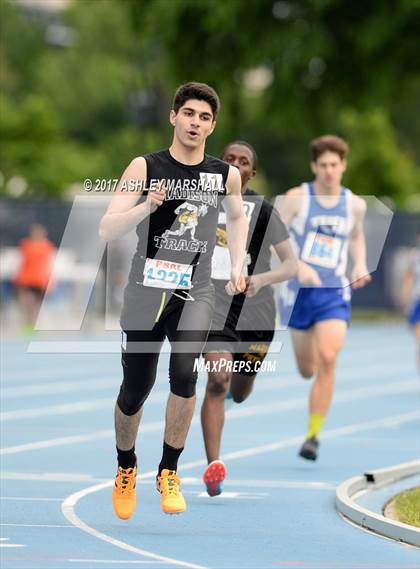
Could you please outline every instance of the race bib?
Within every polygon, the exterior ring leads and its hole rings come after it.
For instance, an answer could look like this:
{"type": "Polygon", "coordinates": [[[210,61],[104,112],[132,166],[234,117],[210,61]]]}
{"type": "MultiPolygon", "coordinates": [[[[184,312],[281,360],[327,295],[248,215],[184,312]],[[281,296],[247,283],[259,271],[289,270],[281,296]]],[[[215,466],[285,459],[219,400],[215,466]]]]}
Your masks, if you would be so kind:
{"type": "Polygon", "coordinates": [[[219,193],[224,191],[223,178],[222,174],[202,172],[200,172],[200,183],[204,191],[218,191],[219,193]]]}
{"type": "Polygon", "coordinates": [[[144,277],[143,282],[144,286],[161,288],[176,289],[176,288],[189,289],[192,287],[191,280],[193,267],[190,265],[157,259],[147,258],[143,272],[144,277]]]}
{"type": "Polygon", "coordinates": [[[330,269],[336,268],[338,261],[341,245],[341,240],[336,237],[312,231],[308,233],[302,250],[301,259],[306,262],[330,269]]]}

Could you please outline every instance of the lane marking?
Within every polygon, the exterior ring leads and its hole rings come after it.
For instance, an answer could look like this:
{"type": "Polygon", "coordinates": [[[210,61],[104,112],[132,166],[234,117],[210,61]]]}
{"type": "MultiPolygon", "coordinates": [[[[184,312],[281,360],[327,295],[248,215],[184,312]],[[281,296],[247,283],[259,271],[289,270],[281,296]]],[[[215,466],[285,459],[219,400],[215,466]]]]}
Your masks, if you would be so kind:
{"type": "Polygon", "coordinates": [[[29,473],[4,471],[0,475],[0,479],[5,480],[25,480],[53,482],[93,482],[104,481],[104,478],[96,478],[88,474],[74,473],[60,473],[56,472],[52,473],[47,472],[39,473],[29,473]]]}
{"type": "MultiPolygon", "coordinates": [[[[334,403],[342,403],[376,396],[391,395],[403,393],[416,392],[419,390],[419,384],[417,380],[409,380],[400,383],[396,382],[395,383],[379,387],[375,386],[364,387],[338,392],[334,395],[334,403]]],[[[250,406],[241,407],[239,406],[229,409],[226,414],[229,418],[238,417],[248,417],[258,413],[264,414],[281,411],[295,409],[307,406],[307,396],[285,400],[280,402],[266,403],[250,406]]]]}
{"type": "Polygon", "coordinates": [[[14,420],[29,419],[50,416],[71,414],[81,412],[91,411],[103,408],[107,408],[115,404],[115,398],[103,398],[89,401],[80,401],[72,403],[48,406],[28,409],[24,409],[0,413],[0,422],[12,421],[14,420]]]}
{"type": "MultiPolygon", "coordinates": [[[[276,488],[326,490],[334,490],[338,484],[319,481],[305,482],[299,482],[287,480],[270,480],[258,479],[254,480],[234,479],[229,479],[229,485],[232,487],[237,486],[251,488],[276,488]]],[[[83,474],[59,473],[33,473],[11,472],[3,472],[0,476],[1,480],[26,480],[52,482],[104,482],[109,480],[109,478],[99,478],[83,474]]],[[[182,483],[183,487],[188,486],[203,486],[202,478],[197,477],[183,477],[182,483]]],[[[39,500],[64,500],[64,498],[42,498],[6,497],[2,496],[0,499],[7,500],[39,500]]],[[[139,479],[137,484],[148,485],[155,485],[155,480],[147,480],[139,479]]]]}
{"type": "MultiPolygon", "coordinates": [[[[400,563],[396,565],[381,562],[363,563],[353,563],[333,562],[323,561],[319,563],[311,561],[274,561],[273,564],[281,567],[300,567],[303,569],[418,569],[418,564],[408,563],[400,563]]],[[[370,534],[374,532],[366,532],[370,534]]],[[[378,538],[378,534],[375,534],[378,538]]]]}
{"type": "Polygon", "coordinates": [[[3,537],[1,538],[0,539],[0,548],[9,548],[22,547],[26,547],[26,545],[21,544],[5,543],[8,542],[10,538],[7,538],[3,537]]]}
{"type": "MultiPolygon", "coordinates": [[[[29,450],[35,450],[71,444],[82,443],[103,438],[115,437],[115,432],[112,428],[106,430],[98,431],[85,435],[77,435],[44,440],[0,449],[0,455],[6,455],[19,453],[28,451],[29,450]]],[[[151,432],[158,431],[163,428],[164,422],[162,421],[145,423],[142,427],[142,432],[151,432]]]]}
{"type": "Polygon", "coordinates": [[[68,528],[75,529],[75,526],[70,524],[34,524],[14,523],[0,523],[0,526],[11,527],[26,527],[47,528],[68,528]]]}
{"type": "Polygon", "coordinates": [[[51,502],[58,501],[62,501],[63,499],[64,498],[59,498],[39,497],[16,497],[0,496],[0,500],[19,501],[53,501],[51,502]]]}
{"type": "Polygon", "coordinates": [[[149,564],[164,563],[159,561],[137,560],[109,560],[89,559],[69,559],[66,561],[76,563],[95,563],[118,564],[149,564]]]}
{"type": "Polygon", "coordinates": [[[29,443],[3,448],[0,449],[0,455],[6,455],[19,453],[27,451],[66,445],[86,442],[114,436],[114,430],[108,429],[109,430],[98,431],[85,435],[76,435],[38,441],[37,442],[29,443]]]}
{"type": "MultiPolygon", "coordinates": [[[[229,478],[229,486],[232,487],[237,486],[255,488],[278,488],[282,489],[285,488],[306,489],[323,490],[321,489],[330,490],[335,490],[337,485],[332,483],[311,481],[313,482],[300,482],[285,480],[269,480],[257,479],[259,480],[233,479],[229,478]]],[[[183,477],[182,482],[183,487],[191,485],[192,486],[198,485],[199,486],[203,486],[203,482],[201,478],[195,477],[183,477]]],[[[154,484],[154,481],[149,480],[145,481],[140,480],[139,483],[143,483],[154,484]]]]}
{"type": "MultiPolygon", "coordinates": [[[[113,486],[114,479],[94,485],[72,494],[63,501],[61,509],[64,516],[71,524],[90,535],[124,550],[133,552],[143,556],[165,561],[178,565],[195,569],[199,566],[160,556],[156,554],[130,545],[105,534],[85,523],[75,512],[75,507],[80,500],[88,495],[113,486]]],[[[420,419],[417,411],[387,417],[362,423],[357,423],[334,429],[326,430],[323,434],[323,439],[327,438],[331,439],[340,436],[382,427],[392,427],[420,419]]],[[[299,444],[302,440],[300,436],[250,448],[226,454],[222,458],[226,460],[234,460],[248,456],[254,456],[299,444]]],[[[180,466],[178,470],[183,471],[208,464],[206,460],[200,459],[180,466]]],[[[155,470],[142,474],[139,479],[154,478],[156,474],[155,470]]]]}
{"type": "MultiPolygon", "coordinates": [[[[335,404],[374,396],[387,395],[391,395],[418,391],[418,380],[408,380],[408,381],[381,386],[365,387],[338,392],[335,396],[335,404]]],[[[78,435],[44,440],[0,449],[0,455],[13,454],[57,446],[86,442],[103,438],[113,437],[115,433],[113,429],[109,429],[91,433],[86,435],[78,435]]],[[[226,411],[227,420],[252,416],[262,414],[274,413],[279,411],[292,410],[307,407],[307,396],[277,402],[252,405],[248,405],[242,408],[232,408],[226,411]]],[[[164,420],[142,424],[140,429],[140,433],[160,431],[164,426],[164,420]]],[[[193,418],[191,425],[199,423],[200,419],[197,413],[193,418]]],[[[113,398],[112,404],[116,403],[113,398]]]]}
{"type": "MultiPolygon", "coordinates": [[[[419,420],[420,416],[418,410],[398,415],[386,417],[382,419],[374,420],[363,423],[356,423],[351,425],[323,431],[322,439],[332,439],[344,435],[351,434],[381,427],[394,427],[405,423],[419,420]]],[[[248,456],[252,456],[300,444],[302,440],[302,435],[285,440],[257,447],[229,453],[221,458],[232,460],[248,456]]]]}
{"type": "MultiPolygon", "coordinates": [[[[36,379],[40,379],[48,382],[51,388],[54,386],[53,381],[60,377],[60,382],[66,370],[61,364],[59,368],[51,368],[49,364],[46,369],[31,370],[30,374],[26,375],[21,372],[16,372],[15,368],[9,371],[2,369],[2,381],[13,383],[13,387],[5,388],[5,390],[32,388],[32,383],[16,387],[16,382],[29,381],[36,379]]],[[[89,374],[95,373],[81,382],[66,381],[66,384],[77,383],[84,383],[86,390],[92,382],[102,381],[103,382],[118,382],[121,375],[121,369],[119,365],[115,367],[115,372],[109,376],[110,366],[105,369],[98,369],[97,361],[94,369],[88,369],[89,374]]],[[[361,355],[371,356],[372,350],[370,347],[365,349],[366,343],[356,350],[358,355],[357,366],[360,375],[360,364],[363,364],[363,374],[365,375],[371,371],[377,371],[377,364],[371,364],[370,356],[367,361],[361,355]]],[[[353,372],[356,366],[351,363],[353,360],[350,358],[352,345],[347,355],[346,350],[348,346],[347,344],[343,351],[338,370],[340,377],[350,375],[354,376],[353,372]],[[350,360],[350,365],[346,360],[350,360]]],[[[290,366],[282,370],[282,378],[289,378],[293,377],[296,379],[297,373],[294,366],[290,366]]],[[[71,379],[76,375],[87,374],[86,364],[75,369],[69,378],[64,377],[64,380],[71,379]]],[[[294,355],[290,345],[290,349],[283,350],[282,357],[287,360],[294,355]]],[[[389,366],[380,366],[385,372],[389,372],[389,366]]],[[[157,385],[165,385],[165,381],[158,381],[157,385]]],[[[384,351],[387,356],[389,356],[389,351],[387,347],[384,351]]],[[[407,369],[408,374],[412,369],[411,364],[407,369]]],[[[382,341],[378,348],[384,347],[382,341]]],[[[412,352],[407,350],[407,356],[412,352]]],[[[268,357],[272,354],[269,350],[268,357]]],[[[114,358],[110,364],[115,362],[114,358]]],[[[47,389],[47,384],[43,384],[47,389]]],[[[24,371],[27,371],[27,365],[24,371]]],[[[392,344],[394,347],[394,340],[392,344]]]]}
{"type": "MultiPolygon", "coordinates": [[[[229,499],[254,500],[262,499],[270,495],[267,493],[252,493],[240,492],[225,491],[220,495],[213,498],[218,500],[229,499]]],[[[209,499],[209,496],[207,492],[187,492],[185,493],[191,493],[195,494],[198,498],[202,498],[209,499]]]]}
{"type": "Polygon", "coordinates": [[[96,391],[100,389],[105,389],[118,388],[119,380],[117,376],[108,380],[87,378],[82,381],[68,381],[51,384],[53,383],[30,384],[18,387],[6,387],[1,389],[2,398],[5,399],[17,398],[22,396],[26,397],[36,395],[47,395],[76,392],[96,391]]]}

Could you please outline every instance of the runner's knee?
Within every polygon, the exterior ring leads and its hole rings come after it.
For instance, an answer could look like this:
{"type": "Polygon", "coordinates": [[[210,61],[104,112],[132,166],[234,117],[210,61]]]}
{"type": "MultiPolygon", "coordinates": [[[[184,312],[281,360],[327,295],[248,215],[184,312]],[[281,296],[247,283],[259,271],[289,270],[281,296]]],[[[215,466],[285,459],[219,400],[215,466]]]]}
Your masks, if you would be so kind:
{"type": "Polygon", "coordinates": [[[315,371],[315,365],[313,361],[304,359],[306,360],[299,360],[298,362],[298,366],[299,372],[303,378],[308,379],[309,379],[314,375],[315,371]]]}
{"type": "Polygon", "coordinates": [[[196,385],[198,373],[194,369],[194,358],[180,357],[178,353],[171,361],[169,372],[170,390],[174,395],[185,398],[190,398],[194,396],[196,392],[196,385]]]}
{"type": "Polygon", "coordinates": [[[154,384],[156,376],[156,362],[155,358],[147,358],[142,354],[123,352],[122,357],[123,379],[117,400],[117,404],[124,415],[134,415],[142,407],[148,396],[154,384]]]}
{"type": "Polygon", "coordinates": [[[216,373],[209,373],[208,376],[207,391],[215,396],[224,396],[228,392],[231,376],[231,374],[227,372],[220,372],[216,373]]]}
{"type": "Polygon", "coordinates": [[[124,380],[121,386],[117,400],[118,407],[124,415],[132,416],[137,413],[143,405],[147,398],[150,392],[152,386],[148,389],[137,389],[134,391],[130,391],[124,383],[124,380]]]}
{"type": "Polygon", "coordinates": [[[318,357],[319,366],[323,368],[330,368],[335,366],[336,362],[337,355],[337,351],[333,348],[327,346],[319,350],[318,357]]]}
{"type": "Polygon", "coordinates": [[[235,403],[239,404],[246,400],[249,394],[248,392],[244,393],[237,392],[233,392],[232,395],[233,400],[235,403]]]}

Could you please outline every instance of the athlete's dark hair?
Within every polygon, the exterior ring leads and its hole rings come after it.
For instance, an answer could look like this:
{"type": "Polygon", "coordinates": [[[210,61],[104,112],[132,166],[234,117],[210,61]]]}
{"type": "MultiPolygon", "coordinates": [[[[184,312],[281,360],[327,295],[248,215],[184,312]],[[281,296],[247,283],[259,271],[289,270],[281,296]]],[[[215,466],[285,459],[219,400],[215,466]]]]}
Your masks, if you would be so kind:
{"type": "Polygon", "coordinates": [[[212,109],[213,119],[215,119],[220,109],[220,100],[218,95],[214,89],[205,83],[191,82],[179,86],[175,94],[172,108],[177,113],[187,100],[191,99],[202,100],[208,103],[212,109]]]}
{"type": "Polygon", "coordinates": [[[346,141],[338,136],[332,135],[325,135],[312,140],[310,144],[310,153],[311,159],[314,163],[324,152],[329,151],[338,154],[342,160],[346,158],[347,154],[349,151],[349,147],[346,141]]]}
{"type": "Polygon", "coordinates": [[[247,147],[251,152],[253,157],[253,167],[255,170],[257,169],[258,161],[257,153],[256,152],[252,145],[245,141],[241,140],[235,140],[226,145],[221,154],[220,158],[223,160],[226,153],[228,149],[229,148],[233,145],[238,145],[247,147]]]}

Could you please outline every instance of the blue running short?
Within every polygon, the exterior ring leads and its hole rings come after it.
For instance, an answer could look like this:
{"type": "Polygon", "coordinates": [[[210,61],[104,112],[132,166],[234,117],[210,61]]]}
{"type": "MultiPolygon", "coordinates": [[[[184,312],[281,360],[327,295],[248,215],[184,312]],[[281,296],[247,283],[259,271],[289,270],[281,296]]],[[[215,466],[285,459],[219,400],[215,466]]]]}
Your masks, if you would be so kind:
{"type": "Polygon", "coordinates": [[[289,306],[284,306],[280,300],[280,312],[281,322],[283,326],[300,330],[306,330],[310,328],[318,322],[331,319],[338,319],[349,323],[351,316],[351,301],[347,298],[349,291],[342,288],[301,288],[298,292],[293,308],[289,306]]]}
{"type": "Polygon", "coordinates": [[[420,300],[417,300],[413,305],[410,310],[409,312],[408,319],[409,324],[413,326],[416,324],[420,323],[420,300]]]}

